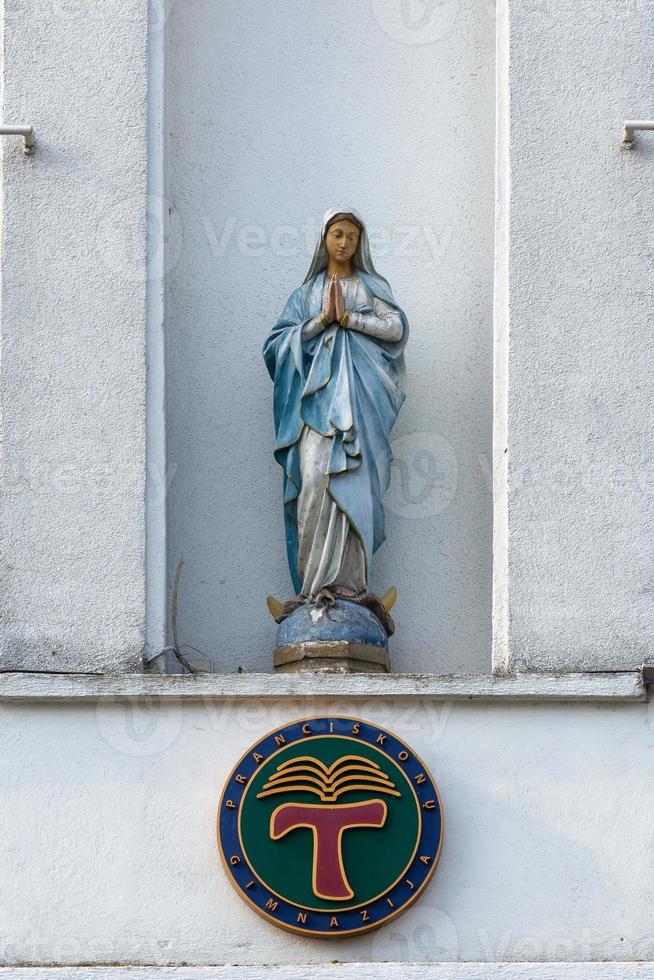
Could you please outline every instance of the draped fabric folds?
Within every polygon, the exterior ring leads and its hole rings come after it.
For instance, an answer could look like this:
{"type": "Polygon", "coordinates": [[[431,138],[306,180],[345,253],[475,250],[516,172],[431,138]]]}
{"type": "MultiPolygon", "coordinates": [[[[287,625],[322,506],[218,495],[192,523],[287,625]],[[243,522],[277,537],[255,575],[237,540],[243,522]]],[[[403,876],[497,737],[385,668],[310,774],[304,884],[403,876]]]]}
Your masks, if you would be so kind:
{"type": "MultiPolygon", "coordinates": [[[[302,578],[298,566],[298,499],[302,486],[302,436],[307,427],[331,441],[326,459],[326,492],[347,518],[363,549],[367,579],[372,555],[385,539],[382,497],[389,485],[391,464],[390,433],[405,397],[401,388],[403,376],[403,352],[409,331],[406,317],[393,298],[388,282],[376,274],[355,267],[354,271],[365,287],[364,294],[382,301],[398,313],[404,331],[398,341],[382,340],[333,324],[309,340],[302,340],[303,326],[322,311],[325,269],[313,275],[293,293],[262,349],[266,365],[274,384],[275,457],[283,469],[285,522],[289,565],[296,593],[301,592],[302,578]]],[[[375,313],[371,305],[359,312],[375,313]]]]}

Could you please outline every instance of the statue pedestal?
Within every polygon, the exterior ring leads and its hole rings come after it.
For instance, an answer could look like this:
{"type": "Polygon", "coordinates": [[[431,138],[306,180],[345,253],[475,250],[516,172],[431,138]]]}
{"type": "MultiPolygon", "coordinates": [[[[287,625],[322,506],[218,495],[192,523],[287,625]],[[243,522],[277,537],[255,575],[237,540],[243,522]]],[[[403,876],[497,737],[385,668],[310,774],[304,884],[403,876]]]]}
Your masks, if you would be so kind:
{"type": "Polygon", "coordinates": [[[335,673],[364,672],[362,673],[390,672],[390,664],[388,651],[381,648],[344,641],[307,642],[283,646],[276,649],[273,658],[274,667],[279,672],[289,673],[309,670],[335,673]]]}
{"type": "Polygon", "coordinates": [[[388,634],[383,624],[374,612],[365,606],[339,598],[331,605],[302,605],[280,623],[273,660],[274,668],[281,672],[293,672],[311,670],[336,673],[353,672],[389,672],[388,634]]]}

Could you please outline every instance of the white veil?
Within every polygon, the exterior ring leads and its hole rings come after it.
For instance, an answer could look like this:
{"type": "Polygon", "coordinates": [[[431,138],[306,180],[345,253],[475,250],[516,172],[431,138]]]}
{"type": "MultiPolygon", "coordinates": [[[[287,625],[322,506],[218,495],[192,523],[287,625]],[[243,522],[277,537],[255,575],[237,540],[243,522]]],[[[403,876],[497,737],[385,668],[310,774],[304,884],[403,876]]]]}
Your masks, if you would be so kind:
{"type": "Polygon", "coordinates": [[[371,255],[366,225],[357,211],[352,208],[338,208],[328,210],[325,214],[320,235],[308,273],[304,281],[306,283],[328,267],[328,254],[326,248],[325,239],[328,224],[337,214],[352,215],[361,228],[360,236],[356,252],[352,261],[353,269],[358,269],[367,274],[378,276],[371,255]]]}

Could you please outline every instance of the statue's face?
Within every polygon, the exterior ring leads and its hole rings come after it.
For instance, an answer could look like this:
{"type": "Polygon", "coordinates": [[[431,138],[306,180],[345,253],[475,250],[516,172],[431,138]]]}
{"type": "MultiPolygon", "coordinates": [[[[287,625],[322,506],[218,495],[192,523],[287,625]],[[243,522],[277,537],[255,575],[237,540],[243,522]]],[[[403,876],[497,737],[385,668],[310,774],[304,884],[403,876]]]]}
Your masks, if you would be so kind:
{"type": "Polygon", "coordinates": [[[358,227],[348,220],[340,220],[331,225],[326,236],[326,246],[329,257],[339,263],[349,262],[353,258],[358,245],[360,234],[358,227]]]}

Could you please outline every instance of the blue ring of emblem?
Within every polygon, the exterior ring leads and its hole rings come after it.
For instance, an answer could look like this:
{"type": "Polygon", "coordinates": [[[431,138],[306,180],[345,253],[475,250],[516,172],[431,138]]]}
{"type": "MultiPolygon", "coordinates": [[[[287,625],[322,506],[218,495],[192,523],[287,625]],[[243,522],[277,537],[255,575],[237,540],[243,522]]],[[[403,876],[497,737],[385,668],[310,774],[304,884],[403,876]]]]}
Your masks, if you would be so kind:
{"type": "Polygon", "coordinates": [[[246,751],[228,777],[219,803],[217,823],[219,851],[229,880],[244,901],[268,921],[281,928],[312,938],[341,938],[363,933],[384,925],[409,908],[423,892],[437,866],[443,843],[443,808],[436,783],[421,759],[408,745],[386,729],[355,717],[337,716],[319,716],[299,719],[270,732],[246,751]],[[268,889],[260,879],[244,853],[239,836],[240,806],[248,784],[260,765],[280,749],[315,736],[354,737],[382,752],[401,768],[412,786],[420,808],[421,822],[420,833],[413,860],[401,879],[363,908],[359,907],[337,912],[311,910],[285,900],[268,889]]]}

